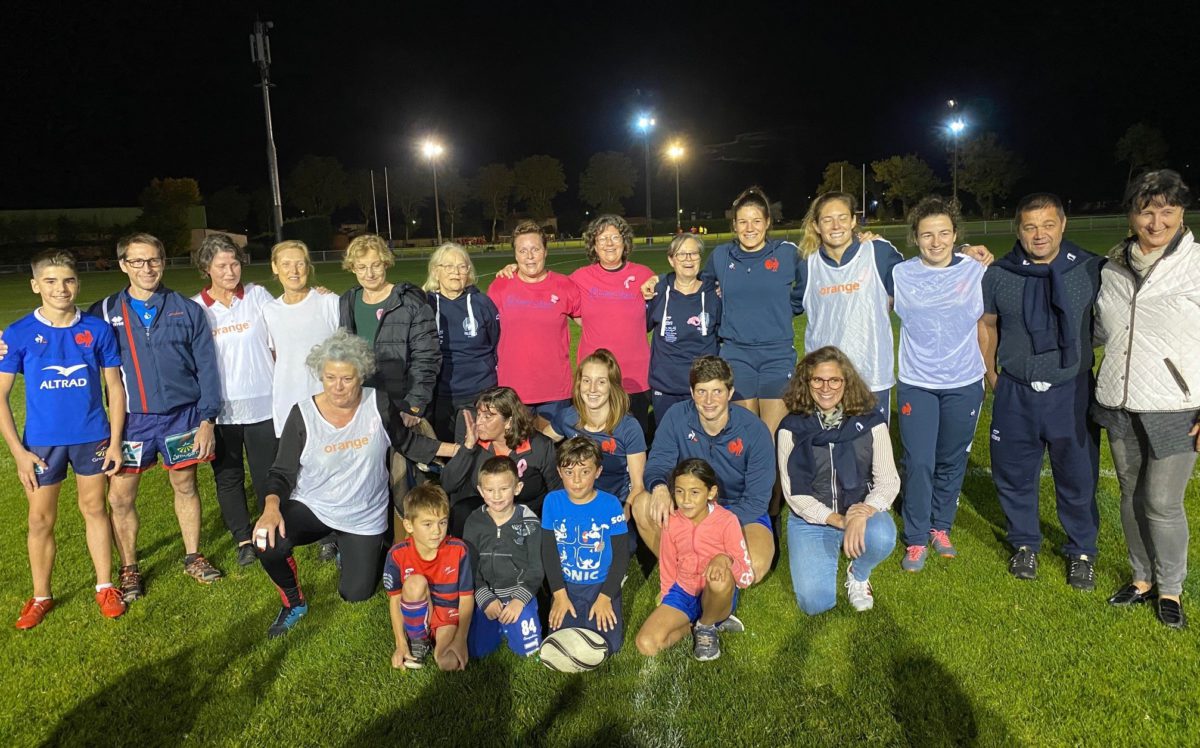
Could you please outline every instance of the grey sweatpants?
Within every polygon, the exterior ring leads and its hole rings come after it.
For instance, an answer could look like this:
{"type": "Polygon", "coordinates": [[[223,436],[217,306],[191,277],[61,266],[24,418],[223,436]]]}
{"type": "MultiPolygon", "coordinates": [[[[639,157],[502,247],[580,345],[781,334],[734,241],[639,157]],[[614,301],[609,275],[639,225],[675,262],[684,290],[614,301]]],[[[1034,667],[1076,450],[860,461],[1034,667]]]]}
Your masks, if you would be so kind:
{"type": "Polygon", "coordinates": [[[1153,457],[1144,429],[1135,425],[1121,439],[1110,439],[1111,452],[1121,491],[1121,518],[1134,580],[1151,582],[1157,585],[1159,594],[1179,596],[1186,576],[1189,533],[1184,506],[1184,494],[1197,458],[1195,450],[1158,458],[1153,457]]]}

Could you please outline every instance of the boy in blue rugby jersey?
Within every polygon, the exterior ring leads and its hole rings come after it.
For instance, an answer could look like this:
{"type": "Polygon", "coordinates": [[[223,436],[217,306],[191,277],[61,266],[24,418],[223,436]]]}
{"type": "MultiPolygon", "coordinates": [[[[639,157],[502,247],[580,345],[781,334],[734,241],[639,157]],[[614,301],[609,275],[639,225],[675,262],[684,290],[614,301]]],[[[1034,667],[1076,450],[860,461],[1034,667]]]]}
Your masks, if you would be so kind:
{"type": "Polygon", "coordinates": [[[85,521],[87,543],[96,574],[96,600],[104,616],[116,618],[126,610],[124,600],[111,581],[112,535],[105,503],[106,477],[115,474],[121,466],[121,441],[125,418],[125,396],[120,373],[121,360],[114,336],[106,321],[79,312],[74,303],[80,287],[73,256],[66,252],[49,249],[32,259],[32,290],[42,298],[42,306],[4,331],[8,352],[0,362],[0,432],[14,458],[18,478],[29,500],[28,547],[34,594],[24,605],[15,626],[23,631],[38,625],[53,606],[51,575],[56,550],[54,531],[59,493],[69,464],[76,474],[79,507],[85,521]],[[19,436],[9,399],[18,372],[25,377],[25,433],[19,436]],[[105,414],[101,378],[107,386],[112,418],[105,414]]]}

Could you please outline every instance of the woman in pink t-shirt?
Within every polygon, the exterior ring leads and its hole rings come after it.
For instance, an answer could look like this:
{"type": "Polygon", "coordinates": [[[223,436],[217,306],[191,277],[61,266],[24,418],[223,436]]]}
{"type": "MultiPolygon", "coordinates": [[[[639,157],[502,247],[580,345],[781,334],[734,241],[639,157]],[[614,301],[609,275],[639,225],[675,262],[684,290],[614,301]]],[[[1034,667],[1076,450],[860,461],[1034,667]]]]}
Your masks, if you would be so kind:
{"type": "Polygon", "coordinates": [[[513,230],[513,247],[517,262],[501,271],[488,289],[488,297],[496,304],[501,320],[501,333],[497,351],[498,360],[497,371],[498,385],[512,387],[529,408],[550,421],[559,410],[570,406],[572,387],[568,318],[580,316],[580,293],[577,286],[566,276],[546,269],[547,250],[545,232],[535,221],[524,221],[513,230]]]}

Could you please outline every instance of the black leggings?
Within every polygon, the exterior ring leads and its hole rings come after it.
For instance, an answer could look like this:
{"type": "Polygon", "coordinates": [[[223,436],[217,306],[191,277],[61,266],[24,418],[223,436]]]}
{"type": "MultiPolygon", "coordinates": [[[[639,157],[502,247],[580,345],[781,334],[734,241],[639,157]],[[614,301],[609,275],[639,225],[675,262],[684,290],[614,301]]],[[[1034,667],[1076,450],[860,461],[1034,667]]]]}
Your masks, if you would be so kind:
{"type": "Polygon", "coordinates": [[[348,602],[358,602],[368,599],[374,592],[381,577],[381,565],[388,536],[387,532],[371,535],[361,535],[335,530],[322,523],[305,504],[299,501],[287,500],[281,503],[280,510],[285,527],[286,537],[276,537],[275,547],[257,551],[261,565],[278,588],[290,607],[305,602],[297,578],[293,548],[314,543],[329,535],[336,539],[341,561],[338,590],[342,598],[348,602]]]}
{"type": "Polygon", "coordinates": [[[245,464],[243,460],[243,450],[249,466],[259,514],[263,509],[268,472],[275,459],[278,444],[272,418],[254,424],[220,424],[215,427],[215,455],[212,464],[217,497],[223,519],[234,540],[240,544],[251,540],[251,519],[248,511],[245,487],[245,464]]]}

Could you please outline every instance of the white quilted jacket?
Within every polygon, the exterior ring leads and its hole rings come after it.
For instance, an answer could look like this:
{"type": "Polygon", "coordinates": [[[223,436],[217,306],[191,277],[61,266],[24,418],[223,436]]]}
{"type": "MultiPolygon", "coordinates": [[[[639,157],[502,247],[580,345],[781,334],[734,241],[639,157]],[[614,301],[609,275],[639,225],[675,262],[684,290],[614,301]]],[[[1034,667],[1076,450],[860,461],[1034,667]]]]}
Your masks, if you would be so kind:
{"type": "Polygon", "coordinates": [[[1138,289],[1135,274],[1126,264],[1123,243],[1112,250],[1101,274],[1101,287],[1096,304],[1096,338],[1105,345],[1105,353],[1098,375],[1096,397],[1101,405],[1137,412],[1164,412],[1200,409],[1200,248],[1188,230],[1175,250],[1164,255],[1151,269],[1138,289]]]}

